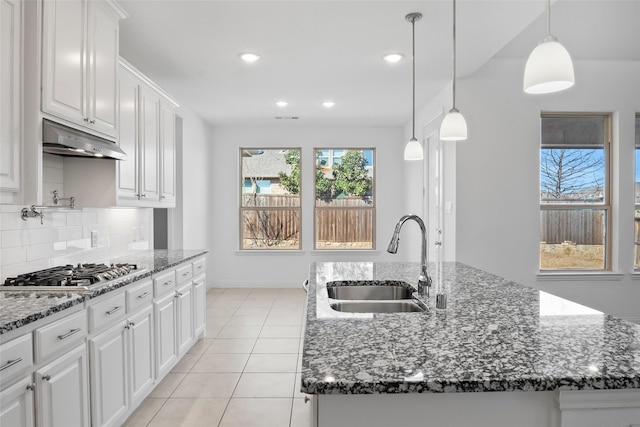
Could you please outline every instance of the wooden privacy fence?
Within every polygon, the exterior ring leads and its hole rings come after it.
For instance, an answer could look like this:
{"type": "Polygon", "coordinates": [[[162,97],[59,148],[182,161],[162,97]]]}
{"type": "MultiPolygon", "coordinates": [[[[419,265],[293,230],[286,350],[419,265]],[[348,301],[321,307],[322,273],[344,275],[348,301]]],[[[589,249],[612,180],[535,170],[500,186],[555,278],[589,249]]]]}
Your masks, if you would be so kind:
{"type": "Polygon", "coordinates": [[[636,216],[635,221],[635,241],[634,239],[635,245],[635,261],[634,265],[636,268],[640,268],[640,218],[636,216]]]}
{"type": "MultiPolygon", "coordinates": [[[[299,216],[300,196],[285,194],[251,194],[247,193],[242,195],[243,206],[242,221],[244,238],[266,239],[276,236],[293,236],[297,239],[299,235],[300,220],[299,216]],[[287,207],[296,209],[286,209],[287,207]]],[[[316,201],[318,209],[315,210],[315,225],[316,241],[343,242],[373,242],[374,218],[373,204],[358,198],[348,198],[335,199],[330,202],[316,201]]]]}
{"type": "MultiPolygon", "coordinates": [[[[583,245],[604,245],[605,214],[603,210],[590,210],[541,210],[540,241],[550,244],[557,244],[569,241],[583,245]]],[[[636,221],[636,237],[638,227],[636,221]]]]}

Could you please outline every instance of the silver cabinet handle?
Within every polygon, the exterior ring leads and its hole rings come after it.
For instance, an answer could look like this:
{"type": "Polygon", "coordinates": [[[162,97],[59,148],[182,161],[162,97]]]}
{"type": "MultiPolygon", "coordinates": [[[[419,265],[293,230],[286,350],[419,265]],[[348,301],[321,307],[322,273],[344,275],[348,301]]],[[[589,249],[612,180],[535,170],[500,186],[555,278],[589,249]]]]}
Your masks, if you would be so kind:
{"type": "Polygon", "coordinates": [[[105,314],[110,315],[122,309],[122,306],[117,306],[110,310],[105,312],[105,314]]]}
{"type": "Polygon", "coordinates": [[[190,272],[186,271],[188,272],[183,273],[182,276],[184,277],[188,277],[190,274],[190,272]]]}
{"type": "Polygon", "coordinates": [[[35,389],[35,383],[31,383],[26,386],[26,389],[30,391],[34,391],[35,389]]]}
{"type": "Polygon", "coordinates": [[[172,280],[166,282],[165,283],[164,281],[163,286],[172,285],[174,284],[174,281],[172,280]]]}
{"type": "Polygon", "coordinates": [[[130,321],[129,320],[125,326],[125,329],[129,329],[133,326],[135,326],[135,323],[130,321]]]}
{"type": "Polygon", "coordinates": [[[0,372],[13,366],[19,363],[23,360],[21,357],[17,357],[19,358],[12,360],[8,360],[6,364],[1,367],[0,368],[0,372]]]}
{"type": "Polygon", "coordinates": [[[139,299],[145,298],[146,296],[150,295],[150,292],[146,292],[138,296],[139,299]]]}
{"type": "Polygon", "coordinates": [[[83,329],[79,328],[77,328],[71,330],[65,334],[61,335],[58,335],[58,339],[63,340],[76,333],[81,331],[83,329]]]}
{"type": "Polygon", "coordinates": [[[96,120],[94,119],[90,120],[89,121],[90,124],[95,124],[96,122],[96,120]]]}
{"type": "Polygon", "coordinates": [[[160,200],[165,199],[165,196],[160,196],[159,198],[160,200]]]}
{"type": "Polygon", "coordinates": [[[51,375],[49,374],[45,374],[47,375],[43,375],[42,378],[42,379],[46,381],[50,381],[51,377],[51,375]]]}

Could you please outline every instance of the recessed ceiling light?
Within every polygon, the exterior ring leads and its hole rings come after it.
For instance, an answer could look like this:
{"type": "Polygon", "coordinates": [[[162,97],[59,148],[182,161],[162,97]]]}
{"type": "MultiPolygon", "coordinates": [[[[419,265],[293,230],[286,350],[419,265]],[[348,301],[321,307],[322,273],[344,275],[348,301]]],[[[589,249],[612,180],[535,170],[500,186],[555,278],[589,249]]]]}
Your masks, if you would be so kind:
{"type": "Polygon", "coordinates": [[[275,104],[279,107],[286,107],[288,104],[288,102],[283,100],[279,100],[281,101],[276,101],[275,104]]]}
{"type": "Polygon", "coordinates": [[[403,59],[404,55],[400,53],[391,53],[393,54],[388,54],[383,56],[382,58],[387,62],[392,63],[396,63],[403,59]]]}
{"type": "Polygon", "coordinates": [[[329,108],[333,107],[335,104],[335,102],[333,101],[327,100],[322,103],[322,104],[324,107],[329,108]]]}
{"type": "Polygon", "coordinates": [[[254,62],[260,59],[262,57],[258,54],[249,52],[244,53],[240,54],[241,59],[246,62],[254,62]]]}

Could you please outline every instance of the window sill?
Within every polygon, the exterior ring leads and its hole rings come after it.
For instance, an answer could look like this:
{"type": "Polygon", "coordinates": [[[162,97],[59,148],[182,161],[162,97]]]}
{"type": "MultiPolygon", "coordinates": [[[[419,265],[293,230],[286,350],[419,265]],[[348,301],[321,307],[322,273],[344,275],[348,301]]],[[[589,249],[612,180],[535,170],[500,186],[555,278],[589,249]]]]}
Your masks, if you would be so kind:
{"type": "Polygon", "coordinates": [[[268,255],[301,256],[306,254],[306,252],[301,250],[291,249],[253,249],[251,250],[238,250],[234,251],[235,256],[236,255],[244,256],[261,255],[259,256],[268,255]]]}
{"type": "MultiPolygon", "coordinates": [[[[611,281],[620,281],[624,278],[625,274],[623,273],[609,272],[599,271],[597,272],[560,272],[538,273],[536,277],[538,281],[600,281],[604,280],[611,281]]],[[[640,272],[637,277],[640,281],[640,272]]]]}

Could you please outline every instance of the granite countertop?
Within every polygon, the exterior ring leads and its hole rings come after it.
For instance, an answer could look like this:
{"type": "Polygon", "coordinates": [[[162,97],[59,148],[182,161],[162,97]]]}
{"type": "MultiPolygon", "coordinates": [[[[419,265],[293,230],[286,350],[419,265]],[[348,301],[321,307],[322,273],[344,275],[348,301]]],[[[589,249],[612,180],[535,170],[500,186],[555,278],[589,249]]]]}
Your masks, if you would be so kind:
{"type": "Polygon", "coordinates": [[[302,391],[311,394],[344,394],[575,390],[640,388],[640,326],[555,296],[523,286],[461,263],[444,263],[441,282],[448,296],[447,310],[434,310],[434,290],[429,300],[430,310],[420,313],[369,314],[336,312],[329,307],[325,283],[334,280],[370,280],[391,279],[407,281],[415,287],[420,268],[418,263],[325,262],[311,264],[302,370],[302,391]]]}
{"type": "Polygon", "coordinates": [[[111,280],[103,286],[97,286],[89,290],[51,291],[28,291],[12,290],[0,292],[0,335],[76,305],[81,304],[90,299],[95,298],[167,269],[205,254],[209,250],[151,250],[147,251],[133,251],[129,254],[101,262],[108,263],[124,262],[138,264],[139,273],[126,276],[126,278],[111,280]]]}

